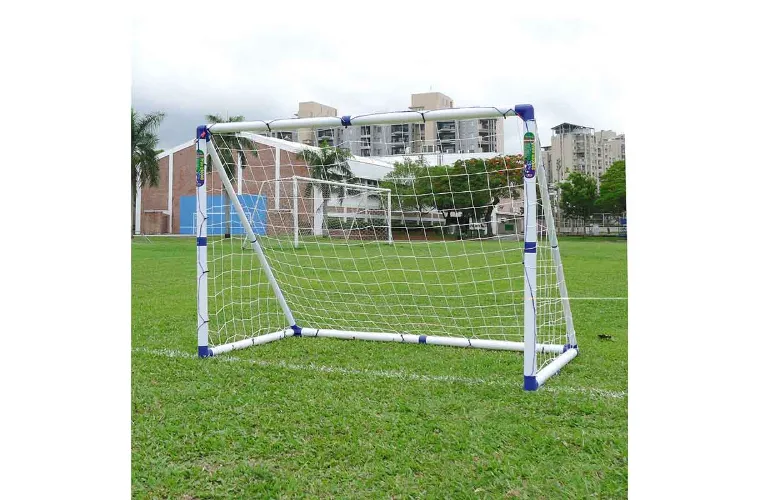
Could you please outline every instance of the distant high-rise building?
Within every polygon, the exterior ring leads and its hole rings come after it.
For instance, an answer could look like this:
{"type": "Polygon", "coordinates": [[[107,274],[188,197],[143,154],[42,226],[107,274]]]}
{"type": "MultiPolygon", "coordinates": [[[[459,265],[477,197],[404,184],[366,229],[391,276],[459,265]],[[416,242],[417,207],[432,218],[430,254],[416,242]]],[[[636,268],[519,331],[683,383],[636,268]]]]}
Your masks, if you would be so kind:
{"type": "Polygon", "coordinates": [[[568,123],[563,123],[552,128],[553,133],[550,148],[542,148],[542,158],[547,171],[548,181],[551,184],[565,180],[570,172],[580,172],[590,175],[599,181],[600,176],[616,161],[625,159],[625,136],[610,130],[604,130],[597,132],[592,128],[568,123]]]}

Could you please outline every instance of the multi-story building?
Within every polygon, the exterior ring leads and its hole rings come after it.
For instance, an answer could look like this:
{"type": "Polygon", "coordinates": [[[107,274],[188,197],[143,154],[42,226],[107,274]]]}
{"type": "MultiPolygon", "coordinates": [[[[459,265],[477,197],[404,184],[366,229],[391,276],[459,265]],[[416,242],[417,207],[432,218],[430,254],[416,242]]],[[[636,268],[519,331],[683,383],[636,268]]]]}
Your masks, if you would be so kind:
{"type": "MultiPolygon", "coordinates": [[[[332,146],[340,145],[350,150],[354,156],[385,156],[430,153],[504,153],[504,119],[472,119],[474,120],[430,121],[420,124],[380,125],[329,128],[313,130],[305,129],[275,132],[267,135],[310,145],[316,145],[326,142],[332,146]]],[[[454,108],[454,103],[451,98],[439,92],[430,92],[412,95],[410,109],[416,111],[454,108]]],[[[337,109],[320,103],[311,101],[299,103],[298,118],[316,117],[338,117],[337,109]]]]}
{"type": "MultiPolygon", "coordinates": [[[[318,145],[325,141],[331,146],[336,145],[337,133],[335,128],[328,128],[326,129],[299,129],[297,132],[298,142],[309,145],[318,145]]],[[[295,115],[299,118],[328,117],[337,117],[337,109],[323,104],[312,101],[299,103],[298,113],[295,115]]]]}
{"type": "MultiPolygon", "coordinates": [[[[419,131],[414,136],[411,153],[439,152],[444,153],[502,153],[504,149],[504,118],[500,119],[482,119],[441,121],[437,122],[429,121],[424,124],[418,124],[419,131]]],[[[454,103],[451,98],[439,92],[411,94],[411,104],[410,109],[416,111],[454,108],[454,103]]]]}
{"type": "Polygon", "coordinates": [[[599,177],[616,161],[625,159],[625,136],[609,130],[595,132],[593,128],[567,123],[563,123],[552,128],[551,146],[547,149],[542,147],[542,158],[547,169],[549,184],[564,181],[571,172],[579,172],[590,175],[599,181],[599,177]]]}

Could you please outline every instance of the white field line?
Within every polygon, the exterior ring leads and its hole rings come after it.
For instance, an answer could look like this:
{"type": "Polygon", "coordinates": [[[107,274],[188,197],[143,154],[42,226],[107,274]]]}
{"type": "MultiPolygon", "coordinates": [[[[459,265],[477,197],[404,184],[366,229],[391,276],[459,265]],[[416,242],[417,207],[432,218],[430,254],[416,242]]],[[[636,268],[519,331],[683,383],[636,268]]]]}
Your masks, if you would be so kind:
{"type": "MultiPolygon", "coordinates": [[[[500,386],[513,388],[522,386],[504,380],[442,375],[430,375],[411,373],[403,371],[357,369],[311,364],[293,364],[282,361],[276,362],[241,358],[225,354],[201,362],[222,362],[245,363],[268,368],[280,368],[295,371],[317,372],[333,374],[366,376],[376,378],[397,379],[409,381],[435,382],[474,385],[500,386]]],[[[544,386],[539,391],[557,393],[573,393],[606,398],[619,399],[627,397],[627,393],[594,388],[557,386],[544,386]]],[[[172,358],[197,359],[197,355],[189,352],[167,349],[132,348],[132,352],[172,358]]]]}

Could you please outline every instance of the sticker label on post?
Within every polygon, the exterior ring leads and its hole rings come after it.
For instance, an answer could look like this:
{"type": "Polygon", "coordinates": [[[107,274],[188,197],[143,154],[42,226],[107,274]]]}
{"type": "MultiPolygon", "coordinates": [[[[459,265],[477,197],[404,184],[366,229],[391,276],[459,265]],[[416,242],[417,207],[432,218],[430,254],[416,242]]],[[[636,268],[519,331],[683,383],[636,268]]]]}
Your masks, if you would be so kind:
{"type": "Polygon", "coordinates": [[[533,178],[535,175],[535,136],[531,131],[524,134],[524,178],[533,178]]]}
{"type": "Polygon", "coordinates": [[[204,185],[205,179],[204,155],[202,150],[198,149],[196,153],[196,184],[198,188],[204,185]]]}

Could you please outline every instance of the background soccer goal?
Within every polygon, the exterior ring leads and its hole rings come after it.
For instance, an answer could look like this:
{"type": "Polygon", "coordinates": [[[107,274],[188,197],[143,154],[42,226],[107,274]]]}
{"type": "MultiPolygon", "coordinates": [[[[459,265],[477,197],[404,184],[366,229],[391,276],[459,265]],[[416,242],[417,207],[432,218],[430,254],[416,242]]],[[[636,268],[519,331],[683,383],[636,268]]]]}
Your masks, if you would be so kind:
{"type": "MultiPolygon", "coordinates": [[[[518,351],[524,351],[524,389],[535,390],[578,354],[545,171],[541,162],[533,107],[520,104],[514,108],[466,108],[216,124],[197,128],[197,217],[198,343],[201,358],[293,336],[355,339],[518,351]],[[486,124],[505,118],[518,123],[523,155],[460,153],[451,164],[446,162],[448,145],[459,151],[447,125],[464,119],[486,124]],[[379,142],[396,156],[382,162],[349,153],[379,142]],[[277,135],[312,139],[301,142],[280,140],[277,135]]],[[[485,135],[496,133],[484,125],[485,135]]]]}

